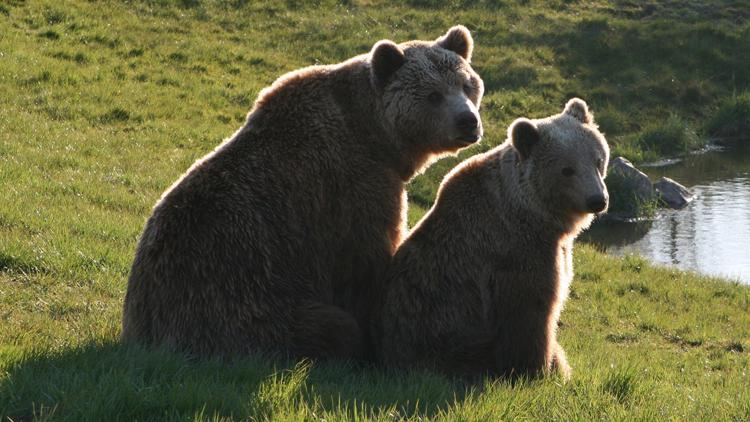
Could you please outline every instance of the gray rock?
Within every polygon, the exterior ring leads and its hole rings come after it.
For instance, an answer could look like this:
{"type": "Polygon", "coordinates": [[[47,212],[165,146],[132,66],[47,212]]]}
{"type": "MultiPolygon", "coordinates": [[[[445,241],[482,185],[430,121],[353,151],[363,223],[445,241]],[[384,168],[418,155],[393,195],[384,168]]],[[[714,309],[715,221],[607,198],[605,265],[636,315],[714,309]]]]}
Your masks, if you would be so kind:
{"type": "Polygon", "coordinates": [[[621,182],[627,189],[633,193],[636,199],[642,203],[652,201],[655,197],[654,189],[650,180],[646,174],[635,168],[631,162],[623,157],[616,157],[611,162],[609,168],[609,174],[613,174],[619,176],[621,182]]]}
{"type": "Polygon", "coordinates": [[[656,197],[652,185],[647,175],[637,169],[626,159],[618,156],[611,161],[608,174],[605,180],[609,193],[610,199],[609,208],[606,214],[600,216],[600,220],[627,221],[639,221],[645,218],[650,218],[652,209],[649,204],[654,204],[656,197]]]}
{"type": "Polygon", "coordinates": [[[694,199],[694,195],[685,187],[672,179],[665,177],[663,177],[653,185],[655,192],[656,192],[661,203],[670,208],[675,209],[680,209],[684,207],[694,199]]]}

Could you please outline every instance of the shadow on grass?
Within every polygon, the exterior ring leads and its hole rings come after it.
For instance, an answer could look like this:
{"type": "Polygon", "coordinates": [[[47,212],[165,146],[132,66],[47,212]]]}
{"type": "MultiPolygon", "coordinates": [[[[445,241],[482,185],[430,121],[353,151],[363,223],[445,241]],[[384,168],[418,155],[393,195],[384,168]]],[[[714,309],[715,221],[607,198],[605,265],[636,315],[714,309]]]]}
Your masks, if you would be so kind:
{"type": "Polygon", "coordinates": [[[662,117],[666,117],[676,105],[684,113],[696,113],[705,107],[705,103],[713,100],[715,85],[737,88],[750,86],[750,74],[742,64],[750,60],[750,48],[739,31],[733,32],[724,28],[704,23],[680,23],[658,20],[636,26],[626,26],[603,19],[583,20],[573,31],[563,38],[557,48],[564,53],[563,68],[572,75],[576,75],[583,83],[584,92],[590,92],[591,101],[605,103],[614,99],[619,107],[631,104],[630,112],[646,121],[643,111],[651,113],[662,108],[662,117]]]}
{"type": "MultiPolygon", "coordinates": [[[[602,121],[611,122],[603,129],[610,135],[619,135],[640,129],[640,122],[654,122],[675,113],[687,117],[704,117],[706,105],[729,93],[750,89],[750,69],[745,65],[750,59],[750,46],[747,42],[748,26],[721,25],[709,21],[678,19],[672,16],[653,16],[647,19],[624,20],[618,16],[601,15],[573,22],[540,19],[540,30],[530,33],[516,30],[495,35],[498,44],[538,52],[549,49],[553,52],[549,58],[560,71],[560,86],[566,98],[577,95],[587,100],[599,112],[612,105],[606,112],[621,114],[617,116],[603,116],[602,121]]],[[[539,67],[530,66],[525,60],[506,61],[497,68],[485,68],[479,63],[487,91],[526,89],[535,92],[546,92],[549,81],[538,78],[535,72],[539,67]]],[[[674,12],[687,14],[689,8],[674,7],[674,12]]],[[[550,104],[550,111],[556,111],[557,104],[550,104]]],[[[528,111],[515,109],[516,114],[528,111]]]]}
{"type": "Polygon", "coordinates": [[[71,420],[108,420],[114,415],[127,420],[221,417],[271,419],[279,415],[293,415],[320,418],[329,414],[341,417],[390,415],[399,418],[419,413],[424,416],[434,415],[469,394],[470,388],[443,378],[425,373],[393,374],[381,369],[356,367],[348,364],[297,362],[256,358],[238,359],[230,362],[216,360],[196,361],[181,355],[162,351],[151,351],[136,347],[126,347],[112,341],[57,351],[22,352],[11,347],[0,350],[0,418],[15,420],[45,419],[50,417],[71,420]]]}
{"type": "Polygon", "coordinates": [[[24,274],[41,273],[51,273],[52,271],[38,264],[32,260],[27,260],[1,252],[0,253],[0,272],[15,272],[24,274]]]}

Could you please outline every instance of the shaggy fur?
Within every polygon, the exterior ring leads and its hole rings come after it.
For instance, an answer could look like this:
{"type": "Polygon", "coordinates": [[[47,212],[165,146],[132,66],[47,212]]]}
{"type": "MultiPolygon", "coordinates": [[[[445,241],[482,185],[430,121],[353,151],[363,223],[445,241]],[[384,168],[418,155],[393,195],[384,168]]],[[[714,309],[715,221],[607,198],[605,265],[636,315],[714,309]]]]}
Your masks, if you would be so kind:
{"type": "Polygon", "coordinates": [[[398,45],[386,40],[377,43],[369,53],[336,65],[308,67],[283,76],[261,93],[242,128],[212,152],[194,164],[158,201],[138,244],[125,298],[122,340],[160,346],[204,356],[264,351],[319,358],[361,358],[367,348],[370,292],[403,237],[406,199],[404,184],[436,154],[454,152],[479,140],[482,130],[477,111],[483,91],[482,81],[469,65],[472,39],[465,27],[455,27],[435,42],[413,41],[398,45]]]}
{"type": "Polygon", "coordinates": [[[585,103],[579,99],[572,99],[561,114],[539,120],[518,119],[510,128],[508,141],[488,152],[468,159],[454,169],[443,181],[435,204],[400,247],[390,268],[381,317],[379,353],[385,364],[403,367],[425,367],[460,376],[495,375],[503,376],[538,375],[556,367],[568,379],[570,371],[565,355],[556,338],[558,319],[573,276],[572,251],[574,238],[592,220],[592,213],[606,209],[607,193],[603,182],[609,151],[606,142],[594,123],[585,103]]]}

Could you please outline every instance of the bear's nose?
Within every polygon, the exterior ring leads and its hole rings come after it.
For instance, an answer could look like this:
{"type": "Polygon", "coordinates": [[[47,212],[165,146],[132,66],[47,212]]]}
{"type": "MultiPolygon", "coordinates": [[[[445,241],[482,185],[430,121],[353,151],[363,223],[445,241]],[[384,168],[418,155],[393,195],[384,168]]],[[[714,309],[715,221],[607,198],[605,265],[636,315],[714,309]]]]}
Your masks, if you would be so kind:
{"type": "Polygon", "coordinates": [[[597,213],[603,211],[607,207],[608,199],[607,195],[601,194],[598,194],[590,196],[586,199],[586,204],[590,213],[597,213]]]}
{"type": "Polygon", "coordinates": [[[470,112],[462,112],[456,119],[456,125],[459,130],[463,132],[472,132],[476,131],[478,124],[478,120],[474,113],[470,112]]]}

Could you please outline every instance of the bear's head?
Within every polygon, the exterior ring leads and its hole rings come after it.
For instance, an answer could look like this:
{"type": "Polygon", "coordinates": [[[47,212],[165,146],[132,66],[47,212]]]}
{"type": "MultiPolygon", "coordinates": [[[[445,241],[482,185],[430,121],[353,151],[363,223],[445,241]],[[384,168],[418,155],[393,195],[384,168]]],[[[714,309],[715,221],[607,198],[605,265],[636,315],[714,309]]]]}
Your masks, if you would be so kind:
{"type": "Polygon", "coordinates": [[[569,223],[586,225],[592,220],[592,214],[605,211],[608,205],[608,193],[603,179],[606,174],[609,157],[609,147],[603,135],[599,131],[585,101],[574,97],[566,105],[562,113],[545,119],[533,120],[522,118],[516,120],[508,130],[509,139],[518,153],[518,165],[524,194],[529,195],[548,212],[569,223]]]}
{"type": "Polygon", "coordinates": [[[369,57],[372,83],[381,98],[385,122],[397,138],[407,143],[411,149],[427,153],[453,152],[476,142],[481,138],[483,131],[478,109],[484,90],[483,82],[470,65],[473,41],[469,32],[464,26],[455,26],[434,42],[412,41],[398,45],[388,40],[379,41],[372,49],[369,57]]]}

